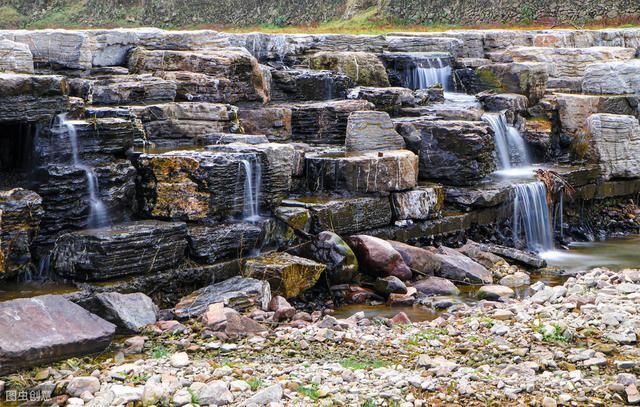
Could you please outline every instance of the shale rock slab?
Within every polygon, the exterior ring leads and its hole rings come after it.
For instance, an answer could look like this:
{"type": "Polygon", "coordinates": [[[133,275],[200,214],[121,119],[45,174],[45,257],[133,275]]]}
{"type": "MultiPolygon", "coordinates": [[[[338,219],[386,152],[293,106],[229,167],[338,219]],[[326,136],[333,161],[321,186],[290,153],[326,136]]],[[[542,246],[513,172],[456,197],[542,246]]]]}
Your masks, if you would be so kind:
{"type": "Polygon", "coordinates": [[[63,235],[57,240],[53,255],[52,266],[54,271],[61,276],[78,280],[103,280],[127,275],[150,274],[176,267],[184,258],[186,246],[187,228],[185,224],[177,222],[139,221],[98,229],[84,230],[63,235]]]}
{"type": "Polygon", "coordinates": [[[404,139],[397,133],[391,120],[388,113],[375,111],[358,111],[350,114],[348,120],[345,146],[348,152],[357,152],[399,150],[405,147],[404,139]]]}
{"type": "Polygon", "coordinates": [[[7,374],[19,369],[31,367],[77,356],[103,351],[110,343],[115,331],[114,325],[85,310],[61,296],[47,295],[37,297],[0,302],[0,374],[7,374]]]}
{"type": "Polygon", "coordinates": [[[390,85],[386,70],[380,59],[374,54],[362,52],[320,52],[314,55],[309,58],[309,66],[313,69],[323,69],[345,74],[355,83],[362,86],[376,86],[385,87],[390,85]]]}
{"type": "Polygon", "coordinates": [[[600,166],[604,180],[615,178],[635,178],[640,176],[640,125],[637,118],[632,116],[605,114],[594,114],[587,119],[588,134],[590,135],[596,159],[600,166]]]}
{"type": "Polygon", "coordinates": [[[158,312],[158,308],[149,297],[142,293],[121,294],[116,292],[110,292],[108,293],[97,293],[96,297],[100,305],[97,315],[116,325],[119,331],[129,333],[139,333],[148,325],[156,323],[158,312]]]}

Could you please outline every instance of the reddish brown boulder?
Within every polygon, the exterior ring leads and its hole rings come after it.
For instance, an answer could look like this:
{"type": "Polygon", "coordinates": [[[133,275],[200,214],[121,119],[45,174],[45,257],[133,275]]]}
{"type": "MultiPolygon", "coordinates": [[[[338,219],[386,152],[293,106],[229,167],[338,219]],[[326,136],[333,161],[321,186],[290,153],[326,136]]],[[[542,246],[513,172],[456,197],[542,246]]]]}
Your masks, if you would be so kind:
{"type": "Polygon", "coordinates": [[[424,295],[430,296],[447,295],[457,295],[461,292],[452,282],[446,279],[432,276],[422,280],[417,281],[412,285],[418,292],[424,295]]]}
{"type": "Polygon", "coordinates": [[[412,246],[407,244],[395,241],[388,241],[394,249],[400,253],[405,263],[411,270],[424,275],[434,275],[435,271],[440,267],[440,261],[435,253],[435,251],[419,247],[412,246]]]}
{"type": "Polygon", "coordinates": [[[404,281],[411,279],[412,275],[411,270],[404,261],[401,255],[389,242],[375,237],[364,235],[356,235],[350,237],[348,243],[356,255],[361,271],[376,277],[380,277],[395,276],[404,281]]]}

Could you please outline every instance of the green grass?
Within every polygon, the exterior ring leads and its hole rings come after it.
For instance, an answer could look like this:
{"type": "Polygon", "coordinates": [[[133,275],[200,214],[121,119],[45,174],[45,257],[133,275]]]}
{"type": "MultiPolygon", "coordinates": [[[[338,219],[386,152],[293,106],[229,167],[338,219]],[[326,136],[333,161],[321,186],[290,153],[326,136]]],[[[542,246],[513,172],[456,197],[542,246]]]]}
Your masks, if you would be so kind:
{"type": "Polygon", "coordinates": [[[260,379],[255,377],[251,377],[251,378],[247,380],[247,382],[251,388],[251,390],[255,392],[258,389],[263,386],[263,381],[260,379]]]}
{"type": "Polygon", "coordinates": [[[554,327],[554,329],[553,333],[544,333],[543,331],[543,327],[540,327],[538,332],[542,334],[543,334],[543,341],[564,342],[568,342],[568,339],[562,334],[562,330],[560,326],[556,324],[552,326],[554,327]]]}
{"type": "Polygon", "coordinates": [[[342,367],[346,369],[355,370],[362,370],[373,369],[387,366],[388,364],[387,362],[380,360],[365,359],[359,360],[351,358],[347,358],[342,360],[339,362],[342,367]]]}
{"type": "Polygon", "coordinates": [[[151,357],[154,359],[160,359],[165,357],[169,355],[169,350],[163,346],[159,345],[159,346],[154,347],[151,352],[151,357]]]}
{"type": "Polygon", "coordinates": [[[317,385],[312,385],[310,386],[302,386],[298,387],[297,392],[304,396],[309,398],[315,401],[319,399],[320,398],[320,394],[317,385]]]}

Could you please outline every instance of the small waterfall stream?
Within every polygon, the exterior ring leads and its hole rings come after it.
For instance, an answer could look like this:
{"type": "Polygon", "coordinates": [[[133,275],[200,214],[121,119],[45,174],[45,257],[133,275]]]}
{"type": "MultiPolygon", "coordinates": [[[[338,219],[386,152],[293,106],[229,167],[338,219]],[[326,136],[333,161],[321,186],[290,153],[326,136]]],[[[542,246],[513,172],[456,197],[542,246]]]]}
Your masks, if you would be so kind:
{"type": "Polygon", "coordinates": [[[514,203],[513,226],[513,234],[514,242],[518,242],[524,236],[527,249],[539,253],[548,252],[554,250],[554,240],[549,208],[547,202],[547,193],[545,185],[541,182],[531,182],[533,183],[518,184],[514,185],[515,197],[514,203]]]}
{"type": "Polygon", "coordinates": [[[530,166],[531,162],[527,148],[523,138],[519,131],[514,127],[508,124],[505,114],[501,113],[485,113],[481,118],[490,125],[495,135],[496,153],[498,160],[498,166],[500,170],[506,173],[516,168],[524,169],[530,166]]]}
{"type": "Polygon", "coordinates": [[[249,222],[253,222],[260,219],[260,205],[262,181],[262,166],[259,157],[253,157],[249,159],[244,159],[239,162],[241,169],[244,173],[243,198],[243,219],[249,222]]]}
{"type": "Polygon", "coordinates": [[[77,132],[73,124],[67,120],[67,113],[58,115],[53,131],[57,134],[65,134],[68,136],[72,151],[72,158],[73,166],[84,171],[86,175],[87,183],[87,191],[89,195],[89,202],[90,212],[87,221],[88,228],[97,228],[109,225],[109,217],[106,207],[100,198],[99,191],[99,185],[97,175],[93,169],[82,162],[79,157],[79,153],[77,137],[77,132]]]}
{"type": "Polygon", "coordinates": [[[427,89],[440,83],[445,91],[452,91],[451,85],[452,79],[452,69],[446,58],[434,57],[430,57],[416,62],[417,66],[409,71],[407,76],[405,79],[407,86],[413,89],[427,89]]]}

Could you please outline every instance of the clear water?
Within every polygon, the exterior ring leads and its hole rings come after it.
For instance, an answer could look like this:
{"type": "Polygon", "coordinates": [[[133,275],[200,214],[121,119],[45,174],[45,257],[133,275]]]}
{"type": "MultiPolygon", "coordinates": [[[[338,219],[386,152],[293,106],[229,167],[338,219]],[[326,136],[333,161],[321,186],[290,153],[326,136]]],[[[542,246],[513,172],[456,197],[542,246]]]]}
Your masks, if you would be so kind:
{"type": "Polygon", "coordinates": [[[519,184],[514,185],[515,197],[514,202],[513,225],[513,237],[515,242],[520,241],[523,236],[527,247],[531,251],[540,253],[554,250],[554,239],[549,208],[547,202],[547,193],[545,185],[541,182],[531,182],[533,183],[519,184]]]}
{"type": "MultiPolygon", "coordinates": [[[[524,169],[531,166],[531,162],[527,148],[523,138],[519,131],[514,127],[509,125],[504,113],[485,113],[481,119],[488,123],[494,132],[495,136],[496,153],[498,161],[498,169],[505,171],[504,175],[510,175],[509,170],[516,169],[524,169]]],[[[522,174],[518,170],[515,174],[522,174]]]]}

